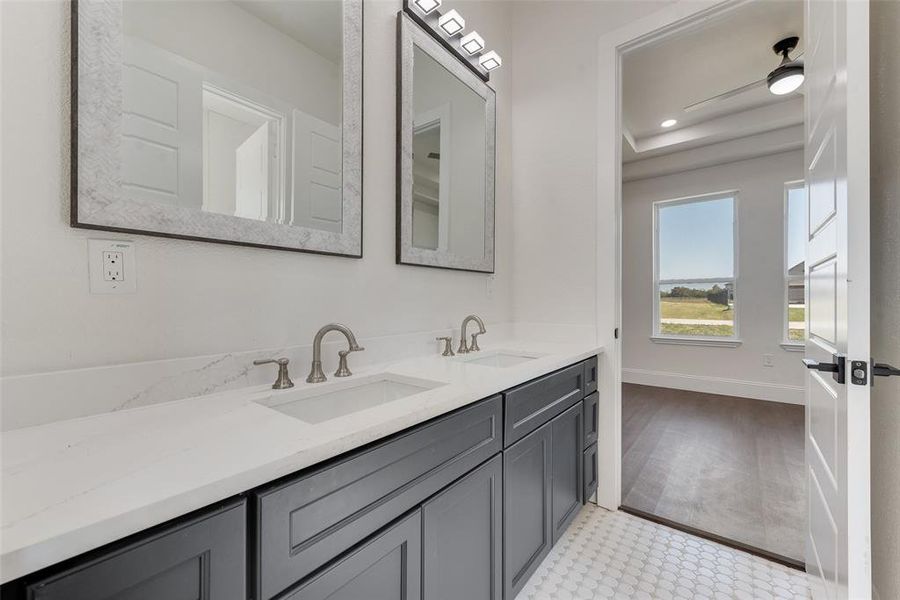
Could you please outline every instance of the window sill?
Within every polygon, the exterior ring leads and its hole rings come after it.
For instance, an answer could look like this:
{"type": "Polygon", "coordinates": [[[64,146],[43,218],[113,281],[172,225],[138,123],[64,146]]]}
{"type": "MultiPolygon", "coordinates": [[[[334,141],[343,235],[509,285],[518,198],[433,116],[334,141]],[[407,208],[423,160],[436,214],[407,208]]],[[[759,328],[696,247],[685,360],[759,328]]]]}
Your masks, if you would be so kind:
{"type": "Polygon", "coordinates": [[[805,343],[789,342],[782,342],[780,345],[784,350],[792,352],[805,352],[805,343]]]}
{"type": "Polygon", "coordinates": [[[698,346],[719,347],[737,347],[742,344],[742,340],[738,339],[728,338],[693,337],[661,336],[650,336],[651,342],[662,344],[698,346]]]}

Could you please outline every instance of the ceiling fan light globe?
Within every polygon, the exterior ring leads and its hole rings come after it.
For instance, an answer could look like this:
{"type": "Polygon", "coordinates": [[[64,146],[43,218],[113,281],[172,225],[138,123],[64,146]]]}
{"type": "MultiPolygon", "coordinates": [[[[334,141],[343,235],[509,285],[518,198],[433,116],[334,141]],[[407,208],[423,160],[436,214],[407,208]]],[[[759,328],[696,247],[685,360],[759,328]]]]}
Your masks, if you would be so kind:
{"type": "Polygon", "coordinates": [[[798,89],[803,83],[805,78],[803,66],[796,64],[787,64],[778,67],[769,74],[766,81],[769,91],[775,95],[784,95],[792,92],[798,89]]]}

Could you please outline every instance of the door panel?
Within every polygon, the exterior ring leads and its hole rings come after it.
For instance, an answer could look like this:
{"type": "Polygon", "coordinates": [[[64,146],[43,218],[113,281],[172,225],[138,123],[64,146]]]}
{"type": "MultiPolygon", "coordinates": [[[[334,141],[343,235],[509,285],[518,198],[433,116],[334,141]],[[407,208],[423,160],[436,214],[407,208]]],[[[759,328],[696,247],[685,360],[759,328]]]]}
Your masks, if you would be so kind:
{"type": "Polygon", "coordinates": [[[582,442],[583,430],[582,417],[583,405],[577,404],[552,421],[552,506],[553,542],[556,543],[578,513],[582,505],[582,468],[581,461],[583,446],[582,442]]]}
{"type": "MultiPolygon", "coordinates": [[[[868,3],[831,0],[806,0],[806,36],[811,40],[805,58],[805,157],[809,224],[807,250],[808,332],[806,356],[819,362],[833,362],[832,354],[844,355],[847,360],[869,360],[869,318],[868,77],[868,3]]],[[[807,375],[806,450],[809,507],[806,563],[817,599],[871,598],[869,531],[869,387],[864,385],[838,384],[829,373],[810,370],[807,375]]]]}
{"type": "Polygon", "coordinates": [[[417,511],[372,538],[340,560],[326,567],[324,571],[283,597],[284,600],[421,600],[421,510],[417,511]]]}
{"type": "Polygon", "coordinates": [[[498,455],[448,488],[423,506],[423,575],[424,600],[502,600],[502,457],[498,455]]]}
{"type": "Polygon", "coordinates": [[[504,598],[513,599],[550,550],[552,543],[551,508],[551,424],[546,424],[504,451],[504,598]]]}

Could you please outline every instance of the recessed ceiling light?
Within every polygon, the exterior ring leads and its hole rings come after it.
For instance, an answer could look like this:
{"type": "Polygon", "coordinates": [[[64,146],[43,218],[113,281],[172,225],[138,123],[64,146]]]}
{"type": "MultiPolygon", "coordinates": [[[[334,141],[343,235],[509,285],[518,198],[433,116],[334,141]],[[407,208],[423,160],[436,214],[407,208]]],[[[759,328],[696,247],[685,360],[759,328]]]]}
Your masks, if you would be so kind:
{"type": "Polygon", "coordinates": [[[424,14],[429,14],[439,7],[441,6],[442,0],[413,0],[413,4],[424,14]]]}
{"type": "Polygon", "coordinates": [[[660,125],[664,128],[668,128],[673,126],[677,124],[677,120],[673,119],[668,119],[663,121],[660,125]]]}
{"type": "Polygon", "coordinates": [[[477,31],[472,31],[461,38],[460,45],[470,56],[476,54],[484,49],[485,45],[484,39],[479,35],[477,31]]]}
{"type": "Polygon", "coordinates": [[[452,37],[461,32],[465,27],[465,21],[461,15],[454,9],[439,17],[439,26],[448,36],[452,37]]]}
{"type": "Polygon", "coordinates": [[[499,54],[494,51],[490,51],[480,56],[479,63],[485,70],[490,71],[500,67],[502,64],[502,60],[499,54]]]}

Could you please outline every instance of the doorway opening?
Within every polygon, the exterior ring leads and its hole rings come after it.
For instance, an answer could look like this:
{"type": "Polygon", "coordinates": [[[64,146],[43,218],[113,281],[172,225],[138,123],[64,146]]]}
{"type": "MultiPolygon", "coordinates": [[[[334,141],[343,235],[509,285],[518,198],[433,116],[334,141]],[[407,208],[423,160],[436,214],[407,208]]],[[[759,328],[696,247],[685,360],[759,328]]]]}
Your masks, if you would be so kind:
{"type": "Polygon", "coordinates": [[[785,78],[801,72],[805,38],[803,2],[754,0],[737,4],[674,31],[668,29],[626,50],[621,57],[621,322],[622,326],[621,509],[800,568],[804,566],[807,511],[803,350],[807,323],[804,278],[807,219],[805,215],[803,85],[785,78]],[[781,77],[769,75],[785,64],[795,69],[781,77]]]}

